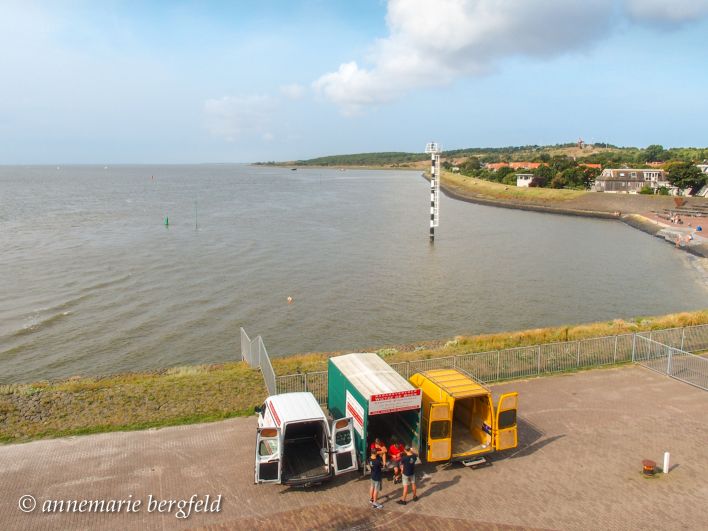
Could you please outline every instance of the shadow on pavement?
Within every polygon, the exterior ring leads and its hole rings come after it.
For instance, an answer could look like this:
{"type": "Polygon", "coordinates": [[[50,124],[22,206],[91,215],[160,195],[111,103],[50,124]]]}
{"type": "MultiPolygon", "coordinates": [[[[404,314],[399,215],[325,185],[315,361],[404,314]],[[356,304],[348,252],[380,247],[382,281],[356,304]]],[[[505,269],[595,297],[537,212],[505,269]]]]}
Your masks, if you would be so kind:
{"type": "Polygon", "coordinates": [[[446,481],[430,482],[433,476],[426,475],[418,481],[418,498],[423,498],[431,495],[437,492],[444,490],[457,484],[461,480],[461,475],[456,475],[450,480],[446,481]]]}
{"type": "Polygon", "coordinates": [[[565,437],[565,434],[561,434],[550,437],[544,438],[544,432],[528,420],[519,417],[517,422],[518,432],[518,447],[514,450],[509,451],[508,458],[516,458],[525,457],[550,444],[561,438],[565,437]]]}

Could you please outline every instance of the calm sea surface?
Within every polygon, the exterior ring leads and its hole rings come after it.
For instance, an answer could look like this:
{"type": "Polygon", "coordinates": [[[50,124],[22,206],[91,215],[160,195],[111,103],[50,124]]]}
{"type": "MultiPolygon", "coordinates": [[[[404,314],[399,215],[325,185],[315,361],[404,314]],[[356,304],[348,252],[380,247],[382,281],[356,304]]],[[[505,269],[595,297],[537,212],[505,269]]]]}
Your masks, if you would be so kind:
{"type": "Polygon", "coordinates": [[[441,198],[441,226],[434,246],[428,245],[429,185],[415,172],[259,168],[240,165],[197,165],[189,166],[118,166],[0,167],[0,379],[2,383],[233,360],[239,356],[239,326],[253,337],[261,333],[272,356],[308,351],[351,350],[469,334],[672,312],[706,307],[707,293],[684,253],[620,223],[491,208],[441,198]]]}

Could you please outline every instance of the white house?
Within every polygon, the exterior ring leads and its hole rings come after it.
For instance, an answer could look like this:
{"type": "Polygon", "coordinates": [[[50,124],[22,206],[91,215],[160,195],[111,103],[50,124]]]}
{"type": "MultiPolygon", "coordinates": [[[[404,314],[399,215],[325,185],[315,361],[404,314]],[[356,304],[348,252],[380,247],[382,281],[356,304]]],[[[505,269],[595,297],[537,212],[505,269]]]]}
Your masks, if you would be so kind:
{"type": "Polygon", "coordinates": [[[601,192],[626,193],[638,193],[643,187],[648,187],[654,190],[662,187],[671,188],[670,184],[663,169],[634,169],[630,168],[612,169],[607,168],[603,170],[601,174],[595,181],[594,189],[601,192]]]}
{"type": "Polygon", "coordinates": [[[519,187],[529,187],[529,186],[535,176],[532,174],[516,174],[517,181],[516,186],[519,187]]]}

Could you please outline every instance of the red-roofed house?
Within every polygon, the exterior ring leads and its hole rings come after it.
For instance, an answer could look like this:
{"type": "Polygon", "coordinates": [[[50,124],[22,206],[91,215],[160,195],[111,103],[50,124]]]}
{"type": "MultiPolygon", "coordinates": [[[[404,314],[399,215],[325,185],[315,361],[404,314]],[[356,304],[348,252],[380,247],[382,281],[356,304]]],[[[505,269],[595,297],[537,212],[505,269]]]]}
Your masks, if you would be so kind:
{"type": "Polygon", "coordinates": [[[485,168],[492,171],[497,171],[504,167],[509,167],[514,170],[525,169],[536,169],[542,165],[542,163],[534,162],[501,162],[497,163],[490,163],[486,164],[485,168]]]}

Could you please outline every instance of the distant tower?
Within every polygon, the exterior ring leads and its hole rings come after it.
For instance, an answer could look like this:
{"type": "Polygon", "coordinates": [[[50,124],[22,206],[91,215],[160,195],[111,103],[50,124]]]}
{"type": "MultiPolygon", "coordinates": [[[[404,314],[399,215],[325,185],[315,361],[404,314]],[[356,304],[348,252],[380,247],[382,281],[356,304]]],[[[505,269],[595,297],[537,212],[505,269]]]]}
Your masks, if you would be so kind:
{"type": "Polygon", "coordinates": [[[439,224],[439,202],[440,180],[441,175],[440,170],[440,154],[442,151],[441,147],[438,143],[432,142],[426,145],[425,152],[431,154],[431,186],[430,223],[430,242],[434,243],[434,230],[439,224]]]}

